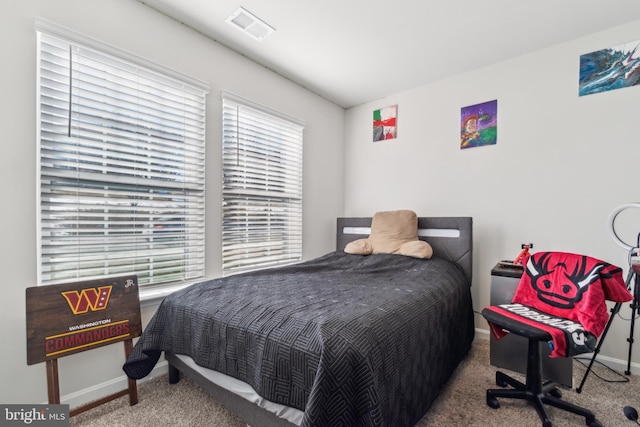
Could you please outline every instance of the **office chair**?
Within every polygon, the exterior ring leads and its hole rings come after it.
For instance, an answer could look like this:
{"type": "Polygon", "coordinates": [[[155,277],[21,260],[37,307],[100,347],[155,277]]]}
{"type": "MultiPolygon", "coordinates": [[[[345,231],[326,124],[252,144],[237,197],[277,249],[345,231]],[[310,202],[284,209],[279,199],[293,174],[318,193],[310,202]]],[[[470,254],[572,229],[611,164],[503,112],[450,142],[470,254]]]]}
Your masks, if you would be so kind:
{"type": "Polygon", "coordinates": [[[528,344],[526,378],[525,384],[500,371],[496,371],[496,384],[501,387],[511,386],[513,389],[487,389],[486,394],[487,405],[495,409],[499,408],[500,404],[497,398],[508,398],[525,399],[534,405],[542,422],[543,427],[551,427],[552,423],[544,406],[546,404],[583,416],[588,427],[602,427],[601,423],[597,420],[593,412],[561,399],[561,393],[555,382],[543,382],[542,371],[542,362],[539,343],[552,341],[551,333],[509,318],[485,308],[482,313],[486,320],[494,325],[512,333],[528,338],[528,344]]]}
{"type": "Polygon", "coordinates": [[[543,427],[552,427],[552,422],[544,405],[549,405],[582,416],[589,427],[603,427],[592,411],[561,399],[562,394],[556,383],[543,380],[540,342],[549,343],[552,357],[565,357],[593,351],[598,337],[604,329],[609,317],[606,301],[626,302],[633,298],[627,289],[620,268],[599,260],[581,255],[558,252],[540,252],[523,258],[524,272],[511,303],[486,307],[482,312],[495,338],[499,339],[508,333],[513,333],[528,339],[526,379],[525,384],[500,371],[496,371],[496,384],[503,388],[486,390],[486,404],[495,409],[501,407],[498,398],[525,399],[534,406],[542,422],[543,427]]]}

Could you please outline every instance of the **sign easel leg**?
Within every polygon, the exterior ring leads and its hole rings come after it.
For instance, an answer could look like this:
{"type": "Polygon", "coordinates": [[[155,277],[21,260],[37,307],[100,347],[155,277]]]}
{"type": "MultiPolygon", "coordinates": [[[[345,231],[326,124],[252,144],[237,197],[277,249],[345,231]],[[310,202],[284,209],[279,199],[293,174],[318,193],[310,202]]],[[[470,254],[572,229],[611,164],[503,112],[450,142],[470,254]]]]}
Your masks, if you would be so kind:
{"type": "MultiPolygon", "coordinates": [[[[129,399],[130,405],[134,405],[138,403],[137,384],[136,380],[128,378],[128,383],[129,399]]],[[[130,354],[133,349],[133,342],[131,339],[124,341],[125,353],[125,360],[127,360],[130,354]]]]}
{"type": "Polygon", "coordinates": [[[57,359],[54,359],[46,361],[47,378],[48,394],[48,398],[49,404],[60,404],[59,380],[58,371],[58,366],[57,359]]]}
{"type": "MultiPolygon", "coordinates": [[[[76,408],[70,411],[70,416],[72,417],[87,410],[92,409],[100,405],[125,395],[129,394],[129,401],[130,405],[138,404],[137,381],[128,378],[128,388],[115,393],[98,400],[76,408]]],[[[46,361],[48,396],[49,404],[60,404],[59,380],[58,367],[58,359],[52,359],[46,361]]],[[[125,354],[127,359],[133,348],[133,342],[130,338],[129,340],[124,341],[125,354]]]]}

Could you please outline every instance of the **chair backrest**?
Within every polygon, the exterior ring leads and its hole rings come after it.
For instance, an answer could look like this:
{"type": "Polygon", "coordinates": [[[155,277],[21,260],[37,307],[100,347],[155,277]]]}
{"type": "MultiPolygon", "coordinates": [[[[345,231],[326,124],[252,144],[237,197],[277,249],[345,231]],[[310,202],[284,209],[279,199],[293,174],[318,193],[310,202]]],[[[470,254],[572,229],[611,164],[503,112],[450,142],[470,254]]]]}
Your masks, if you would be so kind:
{"type": "Polygon", "coordinates": [[[598,337],[603,331],[610,316],[605,301],[624,302],[634,299],[622,278],[622,268],[588,256],[562,252],[538,252],[523,260],[525,269],[512,301],[529,306],[546,313],[578,322],[588,331],[598,337]]]}

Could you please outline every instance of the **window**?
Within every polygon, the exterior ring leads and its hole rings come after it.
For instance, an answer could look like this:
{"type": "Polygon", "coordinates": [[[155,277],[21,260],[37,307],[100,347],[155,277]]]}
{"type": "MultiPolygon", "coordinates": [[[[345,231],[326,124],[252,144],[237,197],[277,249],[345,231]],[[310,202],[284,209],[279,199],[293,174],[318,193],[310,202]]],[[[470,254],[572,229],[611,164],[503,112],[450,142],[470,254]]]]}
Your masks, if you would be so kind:
{"type": "Polygon", "coordinates": [[[302,159],[303,125],[291,119],[225,93],[223,99],[223,237],[223,270],[224,274],[291,263],[300,260],[302,255],[302,159]]]}
{"type": "Polygon", "coordinates": [[[113,55],[104,51],[38,29],[39,132],[39,284],[52,284],[75,280],[86,280],[126,274],[138,274],[139,285],[160,284],[204,277],[204,153],[206,88],[185,82],[176,77],[113,55]]]}

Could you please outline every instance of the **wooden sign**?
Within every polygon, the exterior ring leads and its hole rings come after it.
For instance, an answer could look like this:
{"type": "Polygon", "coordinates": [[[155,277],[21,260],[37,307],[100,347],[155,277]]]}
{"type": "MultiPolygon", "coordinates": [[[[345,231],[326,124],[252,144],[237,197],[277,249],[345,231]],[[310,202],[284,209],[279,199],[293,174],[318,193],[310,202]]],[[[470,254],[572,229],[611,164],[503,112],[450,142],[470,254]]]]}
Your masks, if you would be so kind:
{"type": "Polygon", "coordinates": [[[67,284],[32,287],[26,289],[27,355],[27,363],[30,365],[58,358],[90,349],[134,338],[140,336],[142,331],[137,275],[80,282],[67,284]]]}

